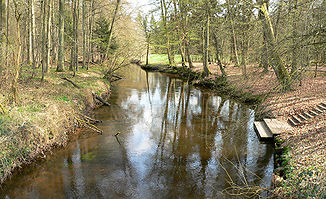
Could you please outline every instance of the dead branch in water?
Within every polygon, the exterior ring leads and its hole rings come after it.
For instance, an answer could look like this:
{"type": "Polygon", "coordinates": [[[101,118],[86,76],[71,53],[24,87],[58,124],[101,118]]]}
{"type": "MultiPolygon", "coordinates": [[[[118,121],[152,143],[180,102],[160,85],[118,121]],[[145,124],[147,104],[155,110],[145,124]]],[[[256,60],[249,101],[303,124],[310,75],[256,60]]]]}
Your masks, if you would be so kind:
{"type": "Polygon", "coordinates": [[[94,93],[92,93],[94,97],[105,105],[108,106],[109,106],[111,105],[102,98],[94,93]]]}
{"type": "Polygon", "coordinates": [[[79,89],[80,89],[80,86],[79,86],[71,80],[65,77],[61,79],[65,80],[69,82],[75,87],[79,89]]]}
{"type": "Polygon", "coordinates": [[[88,128],[100,134],[103,134],[103,131],[98,128],[92,124],[88,122],[77,117],[75,117],[75,118],[81,126],[87,127],[88,128]]]}
{"type": "Polygon", "coordinates": [[[84,120],[92,124],[101,123],[104,121],[97,120],[95,119],[80,113],[77,113],[78,115],[84,118],[84,120]]]}

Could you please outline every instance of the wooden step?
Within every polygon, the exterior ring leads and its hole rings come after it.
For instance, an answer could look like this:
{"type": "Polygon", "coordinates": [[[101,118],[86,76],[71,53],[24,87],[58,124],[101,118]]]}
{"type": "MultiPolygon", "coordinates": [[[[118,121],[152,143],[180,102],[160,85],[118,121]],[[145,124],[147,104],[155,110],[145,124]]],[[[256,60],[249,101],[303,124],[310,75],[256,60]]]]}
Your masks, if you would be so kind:
{"type": "Polygon", "coordinates": [[[315,116],[320,115],[312,110],[307,111],[309,112],[309,114],[313,115],[311,116],[315,116]]]}
{"type": "Polygon", "coordinates": [[[305,121],[306,119],[307,121],[307,118],[301,114],[298,114],[298,116],[300,119],[305,121]]]}
{"type": "Polygon", "coordinates": [[[300,124],[301,122],[301,120],[297,117],[293,115],[292,117],[295,122],[300,124]]]}
{"type": "Polygon", "coordinates": [[[260,140],[266,140],[271,139],[273,138],[273,134],[272,133],[268,128],[266,125],[267,124],[263,121],[258,121],[254,122],[254,124],[255,130],[260,140]]]}
{"type": "Polygon", "coordinates": [[[313,108],[313,112],[314,111],[318,113],[323,113],[324,111],[317,108],[313,108]]]}
{"type": "Polygon", "coordinates": [[[314,117],[307,112],[304,112],[303,114],[310,119],[314,117]]]}
{"type": "Polygon", "coordinates": [[[285,131],[290,130],[291,128],[291,126],[287,123],[283,121],[281,121],[277,119],[264,119],[264,121],[266,124],[268,128],[269,128],[273,135],[278,135],[285,131]]]}
{"type": "Polygon", "coordinates": [[[293,120],[294,119],[288,118],[288,123],[292,126],[297,126],[299,124],[297,123],[293,120]]]}
{"type": "Polygon", "coordinates": [[[317,105],[317,107],[321,110],[326,110],[326,107],[325,107],[321,105],[317,105]]]}

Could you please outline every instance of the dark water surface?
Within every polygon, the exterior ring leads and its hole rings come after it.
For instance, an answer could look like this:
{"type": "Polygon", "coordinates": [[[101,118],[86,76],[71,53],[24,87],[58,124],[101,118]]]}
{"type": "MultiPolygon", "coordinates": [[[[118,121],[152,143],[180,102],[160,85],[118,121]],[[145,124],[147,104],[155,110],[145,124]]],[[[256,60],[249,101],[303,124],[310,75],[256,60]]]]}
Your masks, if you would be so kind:
{"type": "Polygon", "coordinates": [[[110,99],[111,106],[102,108],[96,111],[95,118],[105,121],[98,126],[105,132],[101,135],[85,130],[77,140],[69,144],[67,148],[60,150],[43,162],[25,169],[22,173],[12,178],[2,189],[0,193],[0,198],[149,198],[231,198],[225,194],[230,188],[230,181],[241,187],[246,184],[269,187],[273,168],[273,150],[272,145],[259,143],[253,128],[254,111],[234,102],[191,87],[185,82],[160,73],[147,73],[136,66],[131,66],[123,71],[125,79],[116,83],[112,89],[112,95],[110,99]],[[117,139],[113,136],[118,132],[121,132],[117,139]]]}

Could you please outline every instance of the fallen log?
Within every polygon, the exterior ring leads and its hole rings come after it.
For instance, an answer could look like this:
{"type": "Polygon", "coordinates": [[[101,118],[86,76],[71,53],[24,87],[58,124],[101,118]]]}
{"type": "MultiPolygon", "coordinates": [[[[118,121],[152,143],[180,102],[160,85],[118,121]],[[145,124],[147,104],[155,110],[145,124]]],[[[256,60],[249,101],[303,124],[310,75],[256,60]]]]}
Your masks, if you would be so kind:
{"type": "Polygon", "coordinates": [[[75,87],[79,89],[80,89],[80,86],[79,86],[71,80],[65,77],[61,79],[65,80],[69,82],[75,87]]]}
{"type": "Polygon", "coordinates": [[[111,105],[102,98],[94,93],[91,94],[96,98],[94,99],[96,99],[103,103],[104,105],[109,106],[111,105]]]}

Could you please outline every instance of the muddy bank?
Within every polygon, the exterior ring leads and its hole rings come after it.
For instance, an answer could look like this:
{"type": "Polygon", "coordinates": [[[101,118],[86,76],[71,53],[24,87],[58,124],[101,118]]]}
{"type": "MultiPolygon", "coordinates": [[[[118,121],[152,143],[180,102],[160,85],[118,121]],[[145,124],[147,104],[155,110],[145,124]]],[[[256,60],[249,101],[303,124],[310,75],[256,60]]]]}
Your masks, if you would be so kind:
{"type": "MultiPolygon", "coordinates": [[[[73,134],[76,134],[78,128],[88,126],[97,121],[92,121],[87,116],[91,115],[91,111],[103,104],[95,97],[99,96],[103,99],[107,99],[110,94],[110,82],[102,78],[102,74],[97,72],[96,68],[87,71],[80,71],[78,75],[73,78],[68,76],[68,73],[56,73],[47,78],[45,82],[41,83],[38,79],[33,79],[22,77],[19,87],[19,101],[17,105],[11,106],[7,104],[4,96],[0,97],[0,101],[4,105],[5,113],[0,113],[0,183],[3,183],[12,173],[20,168],[45,157],[45,153],[57,147],[62,147],[66,145],[73,134]],[[69,77],[79,88],[68,81],[64,80],[63,77],[69,77]]],[[[95,128],[93,133],[98,133],[95,128]]]]}

